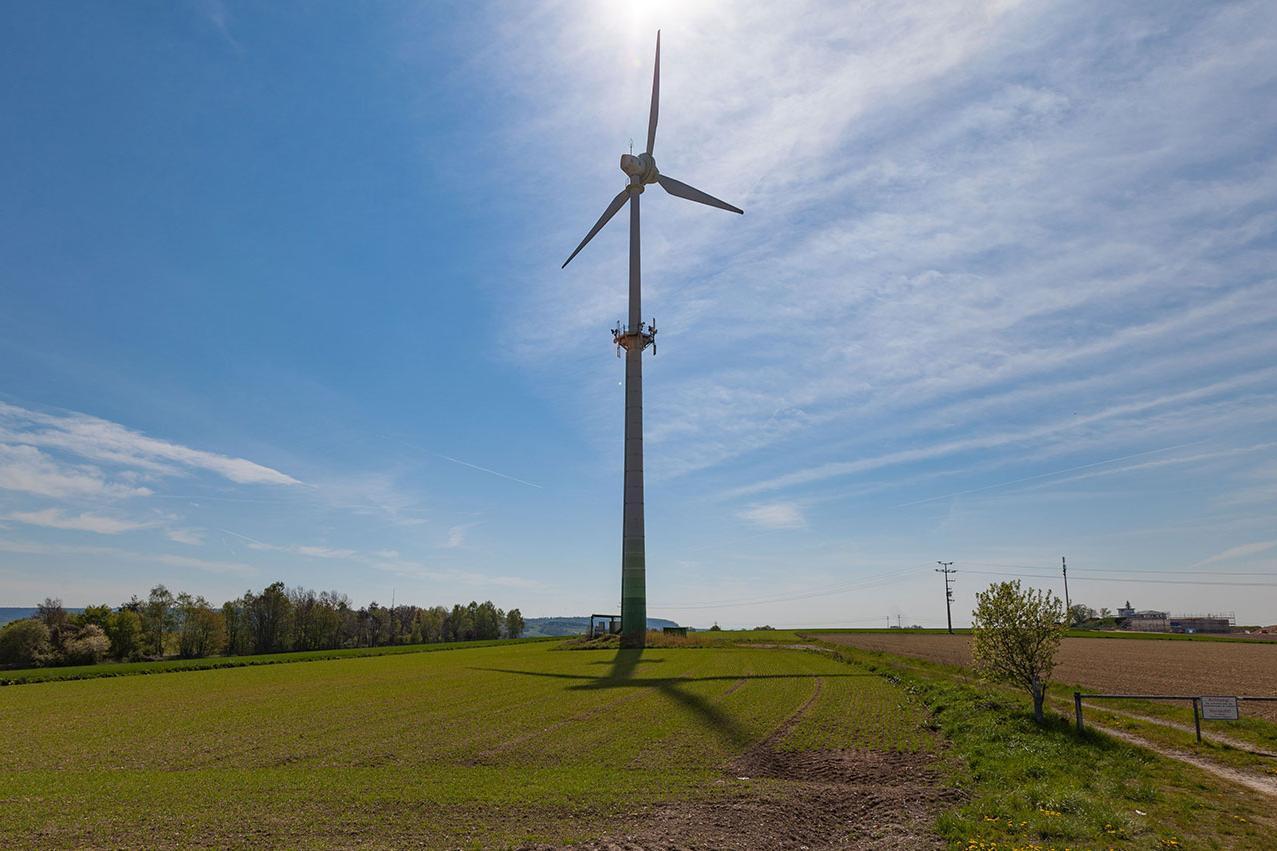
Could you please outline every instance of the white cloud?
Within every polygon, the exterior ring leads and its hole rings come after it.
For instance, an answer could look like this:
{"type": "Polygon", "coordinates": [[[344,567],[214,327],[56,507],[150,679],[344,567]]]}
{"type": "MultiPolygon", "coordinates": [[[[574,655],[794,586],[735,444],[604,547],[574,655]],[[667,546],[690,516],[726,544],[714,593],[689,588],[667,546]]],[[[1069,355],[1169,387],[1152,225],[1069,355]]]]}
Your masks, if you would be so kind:
{"type": "Polygon", "coordinates": [[[539,589],[544,587],[544,583],[539,580],[516,576],[487,574],[480,572],[456,569],[431,567],[420,562],[401,560],[371,562],[371,566],[379,570],[409,578],[423,579],[451,583],[458,583],[473,587],[499,587],[506,588],[539,589]]]}
{"type": "Polygon", "coordinates": [[[87,512],[76,515],[69,515],[56,507],[42,510],[25,512],[14,512],[8,515],[8,519],[31,525],[57,529],[94,532],[100,534],[112,535],[152,527],[153,523],[132,521],[92,514],[87,512]]]}
{"type": "Polygon", "coordinates": [[[115,423],[85,414],[75,413],[55,415],[0,403],[0,439],[10,443],[63,451],[98,463],[111,464],[160,475],[176,475],[192,470],[210,472],[240,484],[265,484],[298,485],[299,481],[279,471],[248,460],[192,448],[148,436],[115,423]]]}
{"type": "MultiPolygon", "coordinates": [[[[1202,387],[1272,362],[1277,329],[1273,198],[1277,195],[1276,114],[1261,109],[1277,73],[1268,57],[1277,22],[1270,4],[1240,3],[1179,15],[1147,7],[941,2],[915,7],[869,2],[856,6],[703,4],[651,14],[652,27],[665,23],[662,119],[656,155],[664,170],[747,208],[743,219],[647,192],[644,225],[645,308],[660,317],[670,341],[652,363],[645,408],[652,479],[706,470],[794,487],[866,469],[889,457],[943,460],[952,448],[980,439],[991,453],[1078,417],[1076,433],[1106,457],[1139,450],[1139,412],[1081,423],[1088,413],[1137,398],[1202,387]]],[[[610,452],[615,411],[597,402],[617,379],[586,331],[624,313],[624,286],[600,287],[597,280],[624,280],[624,217],[620,217],[563,273],[557,267],[619,184],[614,149],[644,127],[651,31],[570,5],[543,41],[520,37],[529,22],[516,14],[503,21],[491,48],[509,61],[479,63],[516,93],[557,90],[562,96],[511,122],[510,147],[524,149],[531,137],[568,182],[554,199],[534,199],[547,227],[534,228],[530,283],[512,309],[548,380],[571,361],[582,416],[610,452]]],[[[1227,429],[1262,428],[1268,406],[1241,404],[1227,429]]],[[[1263,401],[1276,385],[1270,373],[1231,393],[1263,401]]],[[[1189,440],[1194,409],[1208,413],[1204,396],[1178,399],[1189,440]]]]}
{"type": "Polygon", "coordinates": [[[1200,567],[1223,561],[1242,558],[1264,552],[1277,547],[1277,540],[1270,540],[1245,544],[1232,547],[1193,564],[1192,567],[1200,567]]]}
{"type": "Polygon", "coordinates": [[[189,568],[213,573],[250,574],[257,572],[252,566],[245,563],[203,559],[163,553],[140,552],[108,547],[37,543],[0,539],[0,552],[7,552],[31,555],[54,556],[63,556],[93,559],[97,569],[105,569],[138,562],[156,563],[174,567],[189,568]]]}
{"type": "Polygon", "coordinates": [[[788,502],[778,502],[751,506],[739,512],[739,516],[751,523],[769,529],[788,529],[801,528],[806,525],[806,520],[800,507],[794,503],[788,502]]]}
{"type": "Polygon", "coordinates": [[[446,540],[442,547],[450,549],[459,548],[465,545],[466,538],[469,530],[478,525],[477,521],[469,523],[461,524],[449,527],[446,540]]]}
{"type": "Polygon", "coordinates": [[[73,465],[59,462],[32,446],[0,444],[0,489],[18,491],[51,498],[78,497],[125,497],[150,495],[149,488],[110,482],[99,468],[87,465],[73,465]]]}
{"type": "Polygon", "coordinates": [[[176,528],[167,530],[165,534],[167,538],[175,542],[193,546],[197,546],[204,543],[204,534],[201,530],[176,528]]]}
{"type": "Polygon", "coordinates": [[[291,544],[284,545],[265,542],[224,528],[222,531],[246,542],[249,549],[260,551],[285,553],[315,558],[334,559],[349,559],[360,558],[361,554],[352,549],[344,548],[335,548],[324,545],[313,545],[291,544]]]}

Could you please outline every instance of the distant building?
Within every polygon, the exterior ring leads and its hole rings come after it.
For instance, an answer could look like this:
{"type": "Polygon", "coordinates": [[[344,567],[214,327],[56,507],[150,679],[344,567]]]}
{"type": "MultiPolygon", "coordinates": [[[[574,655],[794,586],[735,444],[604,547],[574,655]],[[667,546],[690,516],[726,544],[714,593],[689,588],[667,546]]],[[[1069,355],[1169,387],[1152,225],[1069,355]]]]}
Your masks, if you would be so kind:
{"type": "Polygon", "coordinates": [[[1170,631],[1177,633],[1195,634],[1200,633],[1231,633],[1234,622],[1234,617],[1232,613],[1226,614],[1190,614],[1172,617],[1169,624],[1170,631]]]}
{"type": "Polygon", "coordinates": [[[1203,633],[1228,633],[1232,631],[1235,619],[1232,613],[1220,614],[1195,614],[1171,615],[1167,612],[1155,610],[1135,610],[1128,599],[1125,605],[1117,610],[1119,625],[1128,630],[1151,632],[1169,632],[1190,634],[1203,633]]]}
{"type": "Polygon", "coordinates": [[[1158,632],[1166,632],[1170,630],[1170,621],[1166,612],[1148,610],[1135,612],[1133,616],[1127,618],[1124,624],[1125,628],[1137,631],[1158,632]]]}
{"type": "Polygon", "coordinates": [[[1165,632],[1170,630],[1169,614],[1163,611],[1151,610],[1135,610],[1128,599],[1125,606],[1118,609],[1118,620],[1124,628],[1137,631],[1158,632],[1165,632]]]}

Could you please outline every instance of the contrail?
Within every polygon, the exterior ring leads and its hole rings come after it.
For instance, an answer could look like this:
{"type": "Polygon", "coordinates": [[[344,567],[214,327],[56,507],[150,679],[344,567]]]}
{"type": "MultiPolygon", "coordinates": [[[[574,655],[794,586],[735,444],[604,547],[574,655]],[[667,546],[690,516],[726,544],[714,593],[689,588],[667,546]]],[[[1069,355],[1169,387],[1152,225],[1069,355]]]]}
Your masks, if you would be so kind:
{"type": "Polygon", "coordinates": [[[515,477],[439,453],[432,452],[429,450],[388,434],[382,434],[380,437],[400,444],[410,449],[429,454],[447,461],[532,487],[542,489],[541,485],[515,477]]]}
{"type": "Polygon", "coordinates": [[[271,549],[276,548],[270,545],[256,539],[228,529],[220,528],[217,530],[249,542],[252,544],[271,549]]]}
{"type": "Polygon", "coordinates": [[[458,459],[437,453],[433,453],[438,457],[451,462],[509,480],[525,485],[536,488],[541,489],[541,485],[524,480],[493,470],[483,467],[458,459]]]}
{"type": "Polygon", "coordinates": [[[949,493],[892,506],[892,508],[903,508],[945,499],[957,496],[966,495],[1049,477],[1082,470],[1144,456],[1201,444],[1208,441],[1200,440],[1108,459],[1013,480],[996,483],[977,488],[949,493]]]}

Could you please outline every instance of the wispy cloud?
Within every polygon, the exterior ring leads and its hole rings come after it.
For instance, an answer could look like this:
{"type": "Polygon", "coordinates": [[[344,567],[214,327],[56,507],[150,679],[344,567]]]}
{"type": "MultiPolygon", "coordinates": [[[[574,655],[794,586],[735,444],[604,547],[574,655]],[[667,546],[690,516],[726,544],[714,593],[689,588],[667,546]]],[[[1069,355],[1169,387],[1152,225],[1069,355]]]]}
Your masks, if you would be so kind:
{"type": "Polygon", "coordinates": [[[268,543],[224,528],[223,532],[246,542],[249,549],[267,552],[278,552],[315,558],[346,560],[355,559],[361,554],[351,548],[336,548],[322,545],[306,544],[290,544],[284,545],[268,543]]]}
{"type": "Polygon", "coordinates": [[[205,539],[202,530],[192,529],[175,528],[166,530],[165,534],[168,539],[178,543],[194,546],[202,545],[205,539]]]}
{"type": "Polygon", "coordinates": [[[22,446],[58,450],[101,464],[109,464],[157,475],[172,476],[194,471],[209,472],[239,484],[299,485],[298,480],[275,469],[244,459],[193,448],[145,435],[116,423],[81,413],[52,414],[0,403],[0,442],[22,446]]]}
{"type": "Polygon", "coordinates": [[[449,527],[446,540],[444,544],[444,548],[453,549],[462,547],[465,543],[468,531],[478,525],[477,523],[466,523],[449,527]]]}
{"type": "MultiPolygon", "coordinates": [[[[747,208],[743,220],[655,195],[644,225],[645,306],[664,319],[670,343],[653,363],[646,409],[650,475],[655,479],[710,470],[735,498],[913,462],[943,464],[963,451],[1018,452],[1049,440],[1065,455],[1070,441],[1111,457],[1202,437],[1193,415],[1210,413],[1211,398],[1174,392],[1197,387],[1240,402],[1217,442],[1269,422],[1277,325],[1277,281],[1273,277],[1277,159],[1266,140],[1277,134],[1277,116],[1254,113],[1277,74],[1267,56],[1277,21],[1266,3],[1245,2],[1168,16],[1146,7],[940,2],[914,8],[868,1],[852,10],[815,3],[762,7],[710,3],[666,13],[665,81],[658,163],[747,208]],[[1178,411],[1177,431],[1142,440],[1138,424],[1155,410],[1121,409],[1126,400],[1157,398],[1178,411]],[[1220,384],[1245,373],[1250,383],[1220,384]]],[[[560,109],[535,97],[536,111],[511,124],[511,148],[535,136],[550,159],[574,165],[560,196],[535,202],[555,228],[535,230],[529,286],[511,307],[540,363],[587,362],[588,329],[624,313],[624,286],[599,287],[598,280],[624,280],[624,233],[598,238],[566,273],[557,266],[611,192],[616,147],[642,128],[651,32],[572,9],[544,42],[517,38],[527,23],[514,14],[491,49],[511,59],[491,72],[515,91],[561,91],[560,109]]],[[[581,417],[608,438],[615,418],[595,402],[616,375],[601,361],[579,380],[581,417]]]]}
{"type": "Polygon", "coordinates": [[[113,535],[148,528],[155,525],[154,523],[133,521],[87,513],[68,515],[62,509],[49,508],[45,510],[9,513],[6,518],[25,524],[57,529],[93,532],[98,534],[113,535]]]}
{"type": "Polygon", "coordinates": [[[1272,549],[1277,548],[1277,540],[1270,540],[1245,544],[1232,547],[1193,564],[1192,568],[1200,567],[1224,561],[1243,558],[1265,552],[1272,549]]]}
{"type": "Polygon", "coordinates": [[[739,516],[743,519],[755,525],[770,529],[792,529],[801,528],[806,525],[806,520],[801,509],[797,504],[790,502],[773,503],[754,505],[740,511],[739,516]]]}
{"type": "Polygon", "coordinates": [[[149,495],[152,491],[148,488],[109,480],[101,470],[94,466],[67,464],[54,459],[32,446],[0,444],[0,489],[17,491],[49,498],[80,497],[129,497],[149,495]]]}
{"type": "Polygon", "coordinates": [[[251,574],[256,572],[252,566],[241,562],[236,562],[204,559],[172,554],[127,550],[110,547],[86,546],[63,544],[48,544],[0,539],[0,552],[7,552],[31,555],[87,558],[96,560],[99,568],[113,567],[140,562],[152,563],[181,568],[189,568],[217,574],[251,574]]]}

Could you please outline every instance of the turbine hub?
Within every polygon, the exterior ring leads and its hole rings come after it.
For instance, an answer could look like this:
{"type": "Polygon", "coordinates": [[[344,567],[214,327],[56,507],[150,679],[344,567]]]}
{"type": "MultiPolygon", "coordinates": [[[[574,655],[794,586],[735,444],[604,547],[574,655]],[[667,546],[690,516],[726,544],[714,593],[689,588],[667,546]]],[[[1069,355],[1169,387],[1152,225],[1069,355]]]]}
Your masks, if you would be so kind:
{"type": "Polygon", "coordinates": [[[655,183],[659,174],[653,157],[648,152],[637,155],[623,154],[620,159],[620,167],[623,172],[632,179],[642,184],[648,184],[655,183]]]}

